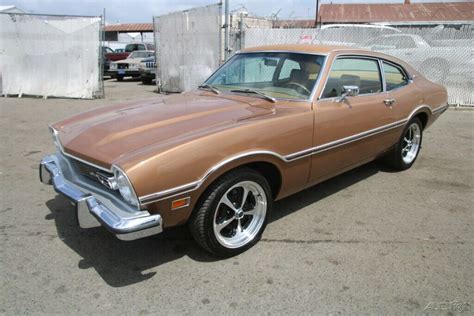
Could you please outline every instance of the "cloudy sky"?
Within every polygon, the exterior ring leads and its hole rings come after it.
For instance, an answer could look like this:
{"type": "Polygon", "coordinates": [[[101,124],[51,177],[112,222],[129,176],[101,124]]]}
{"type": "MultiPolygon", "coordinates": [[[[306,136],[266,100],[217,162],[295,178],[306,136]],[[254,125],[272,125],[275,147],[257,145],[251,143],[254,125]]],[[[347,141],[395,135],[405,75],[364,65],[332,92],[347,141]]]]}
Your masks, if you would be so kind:
{"type": "MultiPolygon", "coordinates": [[[[151,22],[153,16],[187,9],[198,6],[216,3],[219,0],[0,0],[0,5],[14,5],[25,12],[34,13],[64,14],[77,15],[101,15],[105,7],[106,12],[106,19],[108,23],[145,22],[151,22]]],[[[230,0],[231,5],[231,9],[237,9],[243,6],[250,12],[255,15],[262,16],[269,16],[280,11],[278,17],[282,19],[292,18],[303,19],[312,19],[315,15],[315,10],[316,0],[230,0]]],[[[403,0],[319,0],[323,3],[332,3],[352,2],[350,3],[388,2],[403,3],[403,0]]],[[[412,3],[419,2],[443,2],[435,0],[412,0],[412,3]]]]}

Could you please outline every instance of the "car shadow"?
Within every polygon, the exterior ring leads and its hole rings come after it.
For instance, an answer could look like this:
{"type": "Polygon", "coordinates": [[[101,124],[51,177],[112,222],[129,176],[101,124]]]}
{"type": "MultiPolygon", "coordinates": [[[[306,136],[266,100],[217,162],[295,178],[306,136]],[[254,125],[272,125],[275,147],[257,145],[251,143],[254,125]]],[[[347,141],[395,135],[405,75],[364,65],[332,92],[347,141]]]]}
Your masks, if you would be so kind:
{"type": "Polygon", "coordinates": [[[340,175],[313,186],[276,202],[274,206],[274,210],[269,220],[270,223],[278,220],[286,216],[307,206],[317,202],[352,185],[370,177],[379,172],[391,173],[395,171],[387,167],[377,161],[374,161],[367,164],[346,172],[340,175]]]}
{"type": "MultiPolygon", "coordinates": [[[[54,220],[59,238],[82,258],[77,265],[81,269],[94,268],[107,284],[113,287],[121,287],[137,283],[154,277],[158,272],[148,272],[146,271],[186,256],[197,262],[210,262],[221,260],[210,255],[199,247],[195,242],[185,226],[169,229],[158,235],[133,241],[121,241],[103,228],[82,229],[78,227],[74,213],[74,206],[64,197],[56,195],[54,199],[49,200],[46,204],[51,213],[46,216],[46,220],[54,220]]],[[[342,190],[385,169],[373,162],[348,172],[298,193],[275,203],[275,207],[269,222],[274,222],[290,214],[342,190]]]]}
{"type": "Polygon", "coordinates": [[[141,78],[139,77],[124,77],[122,81],[117,80],[116,78],[111,78],[113,79],[117,82],[119,83],[122,82],[137,82],[141,81],[141,78]]]}

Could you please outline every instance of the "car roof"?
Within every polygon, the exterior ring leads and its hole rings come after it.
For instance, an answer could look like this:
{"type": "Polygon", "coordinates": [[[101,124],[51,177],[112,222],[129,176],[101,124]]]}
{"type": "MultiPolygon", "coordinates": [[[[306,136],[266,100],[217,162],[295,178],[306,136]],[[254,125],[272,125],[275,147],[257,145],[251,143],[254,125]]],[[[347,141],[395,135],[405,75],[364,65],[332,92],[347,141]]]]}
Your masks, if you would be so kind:
{"type": "MultiPolygon", "coordinates": [[[[297,44],[283,44],[279,45],[271,45],[259,46],[248,48],[241,50],[241,52],[250,52],[279,51],[300,53],[321,54],[328,54],[334,51],[349,50],[353,51],[354,47],[343,46],[323,45],[298,44],[297,44]]],[[[371,55],[373,53],[371,51],[363,50],[359,50],[371,55]]]]}
{"type": "Polygon", "coordinates": [[[284,44],[280,45],[274,45],[258,46],[244,49],[240,51],[241,53],[252,52],[288,52],[312,54],[328,55],[332,53],[341,54],[350,54],[371,56],[377,58],[382,58],[393,62],[402,66],[411,73],[419,74],[418,72],[407,63],[395,57],[378,52],[365,49],[360,49],[355,47],[343,46],[322,45],[300,44],[284,44]]]}

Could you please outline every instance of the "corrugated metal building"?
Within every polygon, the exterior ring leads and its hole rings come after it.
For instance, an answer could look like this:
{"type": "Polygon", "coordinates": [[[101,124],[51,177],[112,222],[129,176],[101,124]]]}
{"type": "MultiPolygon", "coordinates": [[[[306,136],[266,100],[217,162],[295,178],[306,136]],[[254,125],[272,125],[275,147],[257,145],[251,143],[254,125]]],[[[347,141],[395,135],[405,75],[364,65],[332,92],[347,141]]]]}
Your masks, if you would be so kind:
{"type": "Polygon", "coordinates": [[[153,39],[153,23],[129,23],[127,24],[114,24],[106,25],[104,29],[105,35],[105,41],[121,41],[121,34],[126,34],[131,38],[136,37],[131,35],[135,34],[139,35],[139,41],[146,41],[147,37],[153,39]]]}
{"type": "MultiPolygon", "coordinates": [[[[350,3],[338,4],[321,4],[319,9],[317,22],[321,25],[334,24],[353,24],[384,23],[392,25],[401,24],[419,25],[442,24],[468,24],[474,22],[474,1],[464,2],[422,3],[412,3],[407,0],[403,3],[376,3],[354,4],[350,3]]],[[[278,20],[274,22],[274,28],[311,28],[315,27],[315,20],[278,20]]]]}
{"type": "Polygon", "coordinates": [[[408,0],[405,3],[357,4],[348,3],[344,4],[321,4],[319,12],[318,23],[324,24],[345,23],[378,23],[382,22],[395,23],[400,22],[413,24],[418,23],[447,22],[454,22],[465,23],[474,21],[474,2],[456,2],[434,3],[412,3],[408,0]]]}

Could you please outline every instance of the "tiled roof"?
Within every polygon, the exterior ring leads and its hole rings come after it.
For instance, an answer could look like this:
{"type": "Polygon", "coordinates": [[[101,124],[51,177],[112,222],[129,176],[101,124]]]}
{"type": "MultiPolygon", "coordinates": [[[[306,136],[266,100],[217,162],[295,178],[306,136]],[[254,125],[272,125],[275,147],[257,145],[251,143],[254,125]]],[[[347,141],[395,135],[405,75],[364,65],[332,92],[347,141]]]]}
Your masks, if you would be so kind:
{"type": "Polygon", "coordinates": [[[153,32],[153,23],[130,23],[126,24],[116,24],[106,25],[105,27],[105,31],[120,32],[153,32]]]}
{"type": "Polygon", "coordinates": [[[431,3],[397,4],[390,3],[382,4],[321,4],[318,22],[325,23],[349,23],[354,22],[359,23],[382,22],[420,22],[443,21],[474,21],[474,2],[431,3]]]}

